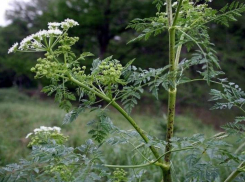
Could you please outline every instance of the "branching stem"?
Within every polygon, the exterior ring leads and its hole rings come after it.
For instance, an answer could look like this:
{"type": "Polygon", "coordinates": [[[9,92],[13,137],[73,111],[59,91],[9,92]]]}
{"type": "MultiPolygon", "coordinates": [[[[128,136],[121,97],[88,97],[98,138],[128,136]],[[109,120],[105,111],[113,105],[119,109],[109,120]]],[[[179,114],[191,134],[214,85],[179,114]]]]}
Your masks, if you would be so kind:
{"type": "MultiPolygon", "coordinates": [[[[78,80],[73,77],[69,74],[68,76],[70,80],[71,81],[79,86],[80,86],[89,91],[94,93],[96,95],[104,100],[109,103],[123,115],[134,128],[139,134],[146,143],[149,143],[149,139],[142,129],[141,129],[133,119],[133,118],[128,115],[124,109],[122,109],[120,105],[119,105],[113,100],[112,100],[108,97],[103,94],[98,92],[91,88],[87,86],[78,80]]],[[[151,146],[149,147],[153,154],[158,160],[159,158],[158,162],[162,165],[160,166],[162,170],[163,171],[164,171],[168,170],[169,166],[164,164],[157,150],[154,146],[151,146]]]]}
{"type": "Polygon", "coordinates": [[[137,168],[146,167],[154,164],[157,165],[162,165],[158,163],[158,160],[166,155],[171,152],[176,152],[180,151],[193,149],[195,147],[187,147],[185,148],[172,150],[167,152],[163,154],[157,159],[156,160],[145,164],[135,165],[109,165],[105,164],[104,166],[106,167],[113,168],[137,168]]]}
{"type": "Polygon", "coordinates": [[[177,22],[178,17],[179,15],[180,9],[182,5],[183,0],[180,0],[178,4],[178,5],[175,15],[172,26],[175,26],[177,22]]]}
{"type": "Polygon", "coordinates": [[[245,167],[245,162],[243,162],[237,167],[238,168],[229,175],[231,176],[227,176],[229,177],[223,182],[230,182],[234,181],[234,180],[242,171],[239,169],[245,167]]]}
{"type": "Polygon", "coordinates": [[[238,154],[245,146],[245,142],[243,143],[239,146],[235,152],[235,154],[238,154]]]}

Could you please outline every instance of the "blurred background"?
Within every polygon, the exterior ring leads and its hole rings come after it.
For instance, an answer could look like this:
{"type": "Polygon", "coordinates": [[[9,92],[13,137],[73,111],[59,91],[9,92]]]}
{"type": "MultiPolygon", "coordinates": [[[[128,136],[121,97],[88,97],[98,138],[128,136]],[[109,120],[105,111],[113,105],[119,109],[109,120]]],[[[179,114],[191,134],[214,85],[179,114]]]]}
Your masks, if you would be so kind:
{"type": "MultiPolygon", "coordinates": [[[[0,166],[13,161],[27,153],[25,135],[40,125],[62,125],[62,119],[65,113],[59,109],[53,100],[40,93],[41,88],[49,83],[46,79],[35,80],[30,68],[34,66],[38,57],[43,56],[38,53],[23,54],[19,53],[7,55],[8,49],[16,42],[20,42],[24,37],[43,29],[47,29],[47,22],[60,22],[67,18],[75,19],[81,25],[70,30],[70,34],[81,38],[74,48],[74,53],[89,51],[101,58],[112,55],[124,64],[136,57],[135,65],[144,68],[154,67],[158,68],[168,64],[168,38],[166,34],[162,34],[147,41],[136,42],[128,45],[126,43],[138,35],[135,31],[125,28],[131,19],[155,16],[156,10],[151,0],[28,0],[22,1],[6,0],[0,3],[1,9],[0,46],[0,166]]],[[[210,111],[209,109],[212,103],[208,102],[210,87],[202,82],[200,83],[187,84],[178,88],[176,132],[178,136],[188,134],[191,127],[192,133],[205,132],[211,135],[224,123],[233,121],[234,116],[240,111],[210,111]]],[[[244,89],[245,67],[245,16],[239,18],[238,22],[232,23],[229,28],[210,23],[209,30],[212,40],[215,44],[217,52],[221,65],[229,80],[238,84],[244,89]]],[[[166,110],[167,92],[161,91],[159,101],[154,101],[153,97],[146,92],[141,100],[139,105],[133,112],[141,125],[153,133],[158,133],[161,137],[166,124],[163,116],[166,110]],[[161,124],[163,130],[156,129],[151,123],[161,124]]],[[[70,142],[74,146],[81,144],[81,140],[87,137],[86,132],[86,124],[92,116],[85,113],[74,125],[64,126],[65,132],[71,136],[70,142]]],[[[226,0],[220,1],[214,0],[210,5],[215,8],[219,9],[233,0],[226,0]]],[[[113,114],[112,116],[117,124],[127,128],[127,124],[120,116],[113,114]]],[[[181,59],[191,55],[184,49],[181,59]]],[[[195,66],[187,73],[196,76],[195,66]]],[[[82,64],[90,67],[92,61],[86,61],[82,64]]]]}

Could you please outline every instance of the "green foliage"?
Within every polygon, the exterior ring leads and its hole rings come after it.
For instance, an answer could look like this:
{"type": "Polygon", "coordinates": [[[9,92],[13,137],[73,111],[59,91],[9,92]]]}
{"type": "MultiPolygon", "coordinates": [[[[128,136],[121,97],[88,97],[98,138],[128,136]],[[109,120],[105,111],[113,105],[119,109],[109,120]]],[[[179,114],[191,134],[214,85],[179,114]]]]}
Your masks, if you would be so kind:
{"type": "Polygon", "coordinates": [[[63,122],[63,124],[67,124],[71,123],[75,120],[76,120],[79,115],[80,114],[85,111],[85,108],[83,107],[80,107],[76,108],[65,115],[63,122]]]}
{"type": "MultiPolygon", "coordinates": [[[[191,67],[195,66],[196,67],[201,66],[201,70],[197,70],[198,73],[202,76],[205,81],[206,79],[209,84],[212,78],[213,79],[219,76],[224,74],[224,72],[222,71],[216,71],[215,68],[219,68],[220,70],[220,66],[218,62],[218,58],[216,57],[214,53],[210,52],[210,53],[204,56],[203,57],[203,53],[200,51],[195,52],[197,53],[192,54],[192,55],[191,59],[185,59],[179,63],[179,70],[182,78],[184,76],[183,72],[191,67]]],[[[182,83],[181,79],[180,78],[180,83],[182,83]]],[[[187,81],[188,83],[188,80],[187,81]]]]}
{"type": "Polygon", "coordinates": [[[140,99],[140,92],[141,94],[143,93],[143,89],[141,88],[137,88],[137,90],[133,87],[124,87],[124,89],[122,91],[122,98],[121,100],[124,107],[127,112],[127,113],[131,113],[131,112],[135,105],[137,105],[137,99],[140,99]]]}
{"type": "MultiPolygon", "coordinates": [[[[130,172],[129,178],[123,170],[116,170],[112,174],[108,168],[131,168],[156,167],[161,170],[165,182],[172,182],[171,174],[175,168],[183,173],[175,174],[178,180],[185,176],[184,181],[216,181],[223,178],[221,170],[229,165],[229,172],[244,162],[244,154],[239,152],[240,147],[234,152],[228,148],[233,146],[224,141],[232,131],[243,135],[244,126],[240,122],[244,120],[243,116],[237,119],[237,123],[224,126],[228,133],[219,133],[210,138],[205,138],[202,134],[197,134],[191,137],[173,137],[177,86],[183,83],[200,80],[206,80],[208,84],[212,82],[221,85],[225,91],[211,90],[212,100],[226,100],[226,103],[217,103],[212,109],[231,108],[235,105],[244,112],[243,106],[245,102],[244,93],[235,83],[227,83],[226,79],[213,80],[224,72],[215,70],[216,68],[220,69],[217,56],[209,37],[207,24],[211,21],[220,21],[226,25],[230,20],[235,21],[234,15],[239,16],[241,12],[245,11],[243,4],[233,3],[228,7],[230,11],[226,12],[227,6],[220,10],[221,14],[208,6],[208,1],[198,4],[188,0],[181,0],[171,4],[168,0],[167,13],[159,11],[164,4],[160,1],[154,1],[158,10],[156,17],[133,20],[128,27],[142,33],[130,42],[143,39],[147,40],[153,35],[157,35],[168,29],[169,35],[169,65],[156,69],[152,68],[146,69],[138,68],[132,65],[133,60],[124,66],[111,56],[104,59],[95,59],[92,64],[91,72],[86,71],[86,65],[81,66],[86,57],[92,56],[91,53],[86,52],[77,57],[71,47],[78,41],[78,37],[68,37],[68,30],[80,24],[72,19],[67,19],[60,23],[48,23],[48,30],[40,31],[22,40],[20,44],[16,43],[9,49],[9,53],[14,52],[45,52],[45,58],[38,58],[38,64],[31,70],[36,73],[36,78],[44,77],[50,80],[51,84],[42,90],[49,95],[55,92],[55,99],[65,111],[69,112],[64,119],[64,123],[69,123],[76,119],[85,109],[96,110],[100,109],[96,118],[87,124],[93,128],[88,132],[98,145],[90,139],[86,141],[84,145],[74,148],[64,146],[64,142],[67,138],[59,133],[59,129],[42,127],[35,130],[29,146],[32,146],[32,154],[29,160],[19,164],[9,165],[1,170],[2,181],[10,179],[26,180],[33,179],[65,181],[99,181],[103,180],[112,181],[121,181],[139,179],[143,178],[144,170],[130,172]],[[166,141],[161,140],[146,133],[134,120],[129,114],[144,91],[144,87],[148,87],[150,92],[158,99],[158,93],[161,87],[169,92],[169,98],[166,141]],[[100,148],[104,144],[109,144],[113,146],[121,144],[129,145],[133,149],[129,158],[130,165],[106,165],[100,148]],[[114,126],[111,120],[104,111],[109,105],[116,108],[135,130],[122,130],[114,126]],[[190,67],[201,65],[201,70],[198,71],[203,78],[199,79],[189,80],[185,77],[185,70],[190,67]],[[191,59],[179,62],[182,45],[190,51],[194,48],[193,44],[198,50],[191,59]],[[68,88],[69,84],[73,84],[76,88],[77,94],[81,103],[78,108],[71,111],[72,107],[71,101],[75,101],[76,97],[68,88]],[[180,160],[174,161],[175,157],[170,157],[176,153],[182,153],[180,160]],[[103,101],[107,103],[106,107],[94,106],[103,101]],[[120,98],[125,109],[124,111],[117,102],[120,98]],[[186,160],[183,164],[183,156],[186,160]],[[171,11],[175,11],[174,16],[171,11]]],[[[239,166],[239,170],[232,179],[244,171],[239,166]]],[[[226,181],[230,181],[228,176],[226,181]]],[[[109,10],[105,12],[110,14],[109,10]]]]}
{"type": "MultiPolygon", "coordinates": [[[[204,64],[200,73],[209,84],[210,80],[223,72],[219,71],[215,71],[215,67],[220,68],[217,57],[215,56],[215,52],[212,47],[214,45],[210,42],[210,38],[208,32],[208,28],[205,24],[210,21],[216,16],[217,11],[212,9],[213,8],[208,7],[207,3],[196,5],[188,1],[183,1],[183,4],[180,9],[180,13],[177,22],[176,28],[177,32],[178,40],[179,41],[176,46],[186,46],[189,51],[196,45],[199,49],[197,55],[194,55],[193,59],[197,62],[199,60],[201,64],[204,64]]],[[[140,32],[144,32],[136,38],[130,41],[131,42],[145,38],[146,41],[152,34],[157,35],[161,33],[166,28],[167,22],[167,14],[164,12],[160,13],[157,13],[157,17],[152,18],[140,19],[135,19],[129,24],[128,28],[132,28],[140,32]]],[[[172,8],[176,9],[176,6],[172,8]]]]}
{"type": "Polygon", "coordinates": [[[236,117],[235,122],[233,123],[228,123],[221,127],[225,130],[226,130],[227,133],[232,134],[240,134],[241,136],[242,137],[243,137],[245,130],[245,125],[241,122],[244,122],[245,121],[245,117],[243,116],[239,116],[241,117],[236,117]]]}
{"type": "Polygon", "coordinates": [[[167,30],[166,23],[167,23],[166,19],[167,20],[164,13],[159,13],[157,17],[156,17],[141,19],[138,18],[130,22],[130,24],[126,27],[134,29],[139,32],[142,32],[142,34],[128,42],[129,43],[133,43],[131,42],[142,40],[142,39],[147,40],[153,35],[156,36],[163,32],[165,30],[167,30]]]}
{"type": "Polygon", "coordinates": [[[68,90],[63,84],[61,85],[57,85],[56,86],[57,82],[54,82],[55,85],[53,85],[47,86],[42,89],[42,92],[47,93],[49,95],[50,95],[55,92],[55,101],[59,103],[60,103],[60,107],[66,111],[69,111],[72,107],[72,105],[70,101],[72,101],[76,100],[76,98],[74,94],[68,91],[68,90]]]}
{"type": "Polygon", "coordinates": [[[101,153],[91,140],[87,140],[85,144],[80,146],[76,148],[68,147],[54,143],[50,142],[46,144],[38,145],[33,146],[31,155],[29,160],[21,160],[18,164],[14,164],[8,165],[1,169],[0,176],[1,181],[10,181],[17,180],[21,181],[25,180],[30,181],[36,180],[41,181],[96,181],[100,180],[103,175],[99,176],[96,173],[92,172],[88,174],[88,170],[97,170],[96,163],[100,161],[101,153]]]}
{"type": "Polygon", "coordinates": [[[214,21],[217,23],[222,24],[228,27],[230,22],[235,21],[237,21],[236,17],[242,16],[242,13],[245,12],[245,4],[243,3],[241,3],[234,1],[230,4],[226,4],[220,11],[221,14],[217,15],[218,16],[214,18],[214,21]]]}
{"type": "MultiPolygon", "coordinates": [[[[30,149],[26,147],[29,141],[25,137],[29,131],[33,131],[34,128],[39,128],[39,126],[61,126],[62,120],[66,113],[58,107],[55,103],[48,99],[40,100],[37,98],[32,98],[21,92],[15,89],[0,89],[0,113],[1,117],[0,122],[1,126],[0,131],[0,157],[1,159],[0,164],[1,166],[18,161],[18,159],[23,158],[29,155],[30,149]]],[[[87,133],[91,129],[86,123],[96,118],[97,110],[94,112],[89,112],[92,110],[88,109],[83,112],[77,117],[74,123],[62,125],[62,130],[66,136],[70,136],[67,142],[67,146],[77,147],[87,139],[92,136],[87,133]]],[[[213,133],[213,128],[202,124],[202,122],[196,118],[191,116],[179,115],[177,118],[178,127],[180,132],[175,133],[180,136],[190,135],[194,133],[204,131],[209,135],[213,133]],[[186,125],[192,128],[192,133],[188,132],[186,129],[186,125]]],[[[158,116],[152,117],[149,113],[137,114],[137,110],[132,116],[137,120],[139,125],[144,126],[144,130],[152,135],[156,136],[160,135],[160,131],[162,131],[157,125],[163,120],[158,116]]],[[[107,163],[116,163],[117,159],[127,162],[128,158],[126,149],[123,144],[120,150],[116,147],[111,147],[106,144],[103,148],[103,152],[105,156],[107,163]],[[114,155],[110,155],[112,152],[114,155]]],[[[114,124],[121,129],[125,130],[130,129],[128,125],[118,112],[108,112],[109,116],[113,121],[114,124]]],[[[112,137],[112,133],[108,139],[112,137]]]]}
{"type": "Polygon", "coordinates": [[[138,68],[134,66],[127,66],[128,65],[124,66],[126,67],[125,71],[123,75],[125,78],[127,84],[128,82],[128,86],[124,86],[120,93],[118,94],[118,98],[120,98],[123,105],[126,111],[129,113],[131,112],[135,105],[137,105],[137,100],[141,99],[141,95],[144,91],[144,87],[148,86],[149,88],[149,92],[151,92],[154,97],[158,99],[158,94],[159,86],[161,86],[167,90],[168,90],[169,85],[173,84],[169,78],[173,76],[173,74],[171,73],[164,73],[169,67],[170,66],[166,66],[163,68],[155,69],[151,68],[148,70],[144,70],[140,68],[138,68]]]}
{"type": "Polygon", "coordinates": [[[223,88],[223,91],[221,91],[213,89],[211,90],[210,95],[212,96],[210,100],[213,101],[227,101],[221,103],[219,102],[215,104],[212,108],[213,109],[230,109],[234,106],[239,108],[242,110],[243,110],[243,106],[245,102],[245,99],[243,98],[245,95],[245,94],[239,86],[232,82],[229,82],[225,79],[221,79],[220,82],[223,88]]]}
{"type": "Polygon", "coordinates": [[[88,125],[94,127],[88,132],[92,137],[93,139],[99,143],[102,143],[114,129],[114,125],[113,125],[111,120],[102,110],[97,116],[97,118],[89,122],[88,125]]]}
{"type": "MultiPolygon", "coordinates": [[[[228,136],[226,133],[222,132],[217,134],[210,138],[206,138],[202,135],[195,135],[189,138],[175,138],[171,141],[173,141],[175,147],[180,146],[193,146],[194,148],[189,151],[183,151],[179,154],[175,154],[174,157],[180,159],[173,162],[173,167],[176,171],[176,179],[180,179],[184,181],[191,181],[195,180],[206,181],[221,181],[225,178],[224,174],[224,170],[231,169],[239,164],[240,162],[244,160],[244,154],[241,153],[237,154],[231,153],[230,150],[233,146],[224,141],[228,136]],[[182,161],[180,157],[184,157],[186,159],[182,161]],[[185,166],[187,167],[184,171],[183,168],[185,166]]],[[[242,175],[241,177],[235,180],[238,181],[242,179],[242,175]]]]}
{"type": "Polygon", "coordinates": [[[162,0],[154,0],[153,3],[154,4],[155,4],[158,11],[159,13],[161,9],[164,5],[164,4],[162,0]]]}
{"type": "Polygon", "coordinates": [[[221,127],[226,130],[229,134],[236,134],[238,133],[243,135],[245,131],[245,127],[244,124],[234,123],[228,123],[225,125],[221,127]]]}
{"type": "MultiPolygon", "coordinates": [[[[11,148],[2,142],[10,137],[15,141],[10,143],[14,145],[19,136],[25,135],[27,130],[29,130],[35,126],[44,125],[44,120],[46,125],[53,124],[54,120],[57,124],[62,120],[62,116],[64,113],[48,101],[44,103],[31,100],[27,97],[25,102],[21,99],[19,101],[15,100],[15,103],[8,104],[9,101],[6,100],[0,103],[0,110],[3,120],[9,120],[1,125],[5,127],[0,132],[5,136],[1,138],[1,146],[5,145],[8,149],[11,148]],[[15,136],[11,135],[12,128],[16,129],[15,136]],[[19,126],[20,123],[24,123],[24,126],[19,126]],[[22,132],[17,128],[23,128],[22,132]],[[30,110],[26,114],[25,110],[30,110]],[[11,126],[6,124],[11,122],[11,126]],[[14,114],[19,113],[18,116],[14,114]],[[23,102],[25,103],[23,107],[23,102]]],[[[147,144],[144,148],[139,144],[142,144],[140,139],[134,130],[123,130],[121,129],[108,136],[104,143],[100,148],[103,152],[106,163],[116,164],[117,163],[122,164],[132,162],[132,164],[142,164],[145,159],[143,160],[141,155],[138,155],[138,151],[134,149],[134,161],[129,161],[132,157],[127,156],[133,149],[139,147],[138,150],[144,153],[145,156],[151,156],[150,151],[147,152],[147,144]],[[134,148],[130,143],[135,144],[134,148]]],[[[203,140],[203,135],[196,136],[191,139],[189,137],[184,140],[183,141],[182,136],[190,136],[194,133],[202,132],[211,136],[214,132],[212,129],[202,124],[195,118],[181,116],[177,116],[176,122],[180,132],[176,132],[178,142],[175,142],[177,147],[185,143],[190,140],[186,146],[192,143],[203,140]],[[188,128],[192,128],[191,132],[188,128]]],[[[69,134],[70,135],[67,146],[77,145],[81,144],[82,138],[88,138],[87,132],[90,130],[83,124],[92,119],[95,115],[92,113],[85,112],[71,125],[64,125],[62,130],[67,131],[65,135],[69,134]]],[[[158,120],[162,120],[162,118],[154,118],[151,116],[142,115],[144,116],[133,115],[139,122],[140,125],[144,126],[145,130],[153,136],[163,137],[158,130],[163,131],[159,128],[159,124],[158,120]]],[[[160,175],[155,168],[146,168],[133,170],[138,174],[135,176],[132,170],[126,171],[130,180],[137,179],[147,180],[153,182],[159,180],[160,175]]],[[[191,155],[194,152],[191,150],[173,154],[174,159],[173,164],[180,179],[185,178],[186,172],[178,170],[189,167],[187,165],[185,154],[191,155]],[[177,163],[181,160],[183,163],[179,164],[177,163]]],[[[117,113],[110,113],[116,125],[121,128],[128,128],[127,124],[117,113]]],[[[15,96],[16,98],[22,98],[21,94],[13,91],[8,91],[0,90],[1,95],[3,94],[7,97],[15,96]]],[[[12,151],[18,149],[18,156],[20,155],[20,145],[16,145],[12,150],[7,150],[7,152],[13,159],[13,156],[17,157],[12,151]]],[[[230,151],[237,147],[237,138],[233,138],[230,143],[235,147],[229,147],[230,151]]],[[[151,142],[160,147],[164,147],[164,145],[159,142],[164,142],[163,140],[155,140],[151,142]]],[[[228,175],[227,171],[222,171],[222,176],[228,175]]],[[[8,156],[1,154],[6,160],[8,156]]]]}

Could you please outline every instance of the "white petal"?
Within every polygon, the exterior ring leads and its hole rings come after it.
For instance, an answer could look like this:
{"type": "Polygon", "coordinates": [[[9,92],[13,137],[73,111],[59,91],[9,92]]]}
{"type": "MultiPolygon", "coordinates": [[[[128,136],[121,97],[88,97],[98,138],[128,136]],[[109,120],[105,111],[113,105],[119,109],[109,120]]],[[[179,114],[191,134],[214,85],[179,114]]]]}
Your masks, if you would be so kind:
{"type": "Polygon", "coordinates": [[[30,138],[28,137],[30,136],[34,133],[30,133],[28,134],[27,134],[26,138],[30,138]]]}

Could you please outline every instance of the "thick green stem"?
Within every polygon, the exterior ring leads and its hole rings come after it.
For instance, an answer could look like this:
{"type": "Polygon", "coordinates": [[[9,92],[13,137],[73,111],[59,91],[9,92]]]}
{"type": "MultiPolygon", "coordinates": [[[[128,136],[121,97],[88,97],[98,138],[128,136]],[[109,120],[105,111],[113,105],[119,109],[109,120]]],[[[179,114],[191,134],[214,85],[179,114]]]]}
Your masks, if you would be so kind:
{"type": "MultiPolygon", "coordinates": [[[[171,153],[171,151],[170,153],[172,147],[171,142],[171,138],[173,137],[174,125],[175,113],[175,109],[176,97],[177,89],[175,88],[174,90],[172,89],[169,90],[168,103],[168,114],[167,133],[166,140],[167,144],[166,147],[165,152],[170,152],[166,155],[165,156],[165,163],[168,165],[170,165],[171,153]]],[[[164,176],[164,182],[170,182],[172,181],[171,174],[171,170],[169,169],[164,176]]]]}
{"type": "MultiPolygon", "coordinates": [[[[70,80],[79,86],[80,86],[91,92],[92,92],[96,95],[104,100],[109,103],[123,115],[135,129],[146,143],[149,143],[149,139],[142,129],[138,126],[136,122],[122,109],[120,105],[118,105],[115,101],[110,99],[110,98],[103,94],[98,92],[82,83],[70,75],[68,75],[70,80]]],[[[149,147],[153,154],[156,158],[156,159],[160,159],[157,161],[162,164],[160,166],[162,170],[163,171],[167,171],[169,167],[163,163],[163,161],[160,157],[159,153],[158,152],[154,146],[151,146],[149,147]]]]}
{"type": "Polygon", "coordinates": [[[229,177],[223,182],[230,182],[234,181],[234,179],[242,172],[238,169],[245,167],[245,162],[243,162],[237,167],[238,168],[229,175],[231,176],[227,176],[229,177]]]}
{"type": "Polygon", "coordinates": [[[170,0],[166,0],[166,12],[168,16],[168,26],[171,27],[173,22],[172,9],[172,1],[170,0]]]}
{"type": "MultiPolygon", "coordinates": [[[[167,0],[167,12],[168,16],[169,34],[169,66],[170,64],[169,72],[173,74],[172,75],[171,81],[172,83],[169,89],[168,104],[168,115],[166,141],[167,143],[165,151],[167,153],[165,156],[165,165],[166,163],[169,167],[170,166],[171,152],[172,145],[171,144],[171,138],[173,137],[174,125],[175,113],[176,95],[177,91],[176,84],[176,78],[175,73],[177,69],[178,65],[178,63],[176,59],[175,44],[175,26],[177,23],[177,21],[180,9],[182,5],[182,0],[180,0],[175,14],[174,21],[173,18],[171,0],[167,0]]],[[[169,169],[164,175],[164,182],[172,182],[171,173],[171,168],[169,168],[169,169]]],[[[177,52],[177,59],[180,59],[179,58],[181,48],[180,46],[177,52]]]]}
{"type": "MultiPolygon", "coordinates": [[[[169,58],[170,70],[168,71],[173,72],[177,71],[176,70],[175,57],[175,36],[176,30],[175,32],[175,27],[170,27],[169,30],[169,58]]],[[[172,86],[173,89],[176,86],[172,86]]],[[[171,78],[174,79],[176,78],[171,78]]]]}
{"type": "MultiPolygon", "coordinates": [[[[146,143],[149,143],[149,139],[148,138],[144,132],[136,123],[121,107],[120,105],[119,105],[114,101],[110,104],[119,111],[130,123],[140,135],[146,143]]],[[[154,146],[150,146],[150,148],[152,152],[156,158],[159,158],[160,156],[155,147],[154,146]]],[[[160,158],[159,161],[160,163],[164,163],[163,162],[160,158]]],[[[166,170],[168,167],[163,165],[163,166],[166,170]]]]}
{"type": "MultiPolygon", "coordinates": [[[[173,77],[171,78],[171,82],[174,84],[169,87],[168,106],[168,117],[166,141],[167,143],[166,147],[165,152],[169,152],[165,157],[165,163],[170,166],[171,151],[170,153],[172,147],[171,144],[171,138],[173,137],[174,123],[175,113],[176,93],[177,91],[175,83],[176,81],[175,73],[176,69],[175,58],[175,29],[172,27],[170,27],[169,30],[169,45],[170,49],[169,60],[170,67],[169,71],[173,73],[173,77]]],[[[164,178],[164,182],[170,182],[172,181],[171,174],[171,169],[170,169],[165,173],[164,178]]]]}

